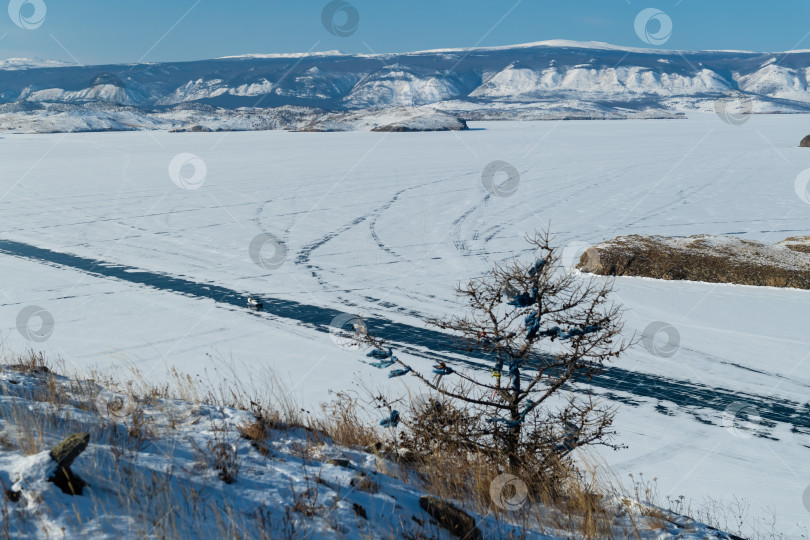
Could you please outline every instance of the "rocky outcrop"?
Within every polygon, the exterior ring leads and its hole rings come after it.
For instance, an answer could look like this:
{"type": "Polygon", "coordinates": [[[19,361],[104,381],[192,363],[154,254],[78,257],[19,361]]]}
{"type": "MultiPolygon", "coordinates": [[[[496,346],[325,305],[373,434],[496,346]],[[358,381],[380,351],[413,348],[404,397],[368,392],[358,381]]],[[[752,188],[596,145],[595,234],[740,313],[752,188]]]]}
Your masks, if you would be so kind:
{"type": "Polygon", "coordinates": [[[351,468],[351,464],[350,460],[343,458],[331,458],[326,463],[328,464],[346,468],[351,468]]]}
{"type": "Polygon", "coordinates": [[[83,480],[72,472],[71,467],[74,461],[81,453],[85,451],[89,443],[90,437],[90,433],[77,433],[70,435],[51,449],[49,455],[56,464],[56,470],[48,480],[53,483],[65,493],[71,495],[81,495],[84,487],[86,484],[83,480]]]}
{"type": "Polygon", "coordinates": [[[617,238],[592,247],[583,254],[577,268],[600,275],[648,277],[669,280],[682,280],[791,288],[810,289],[810,237],[792,237],[772,245],[731,237],[719,237],[704,235],[679,238],[631,235],[617,238]]]}
{"type": "Polygon", "coordinates": [[[56,462],[59,467],[66,468],[70,468],[73,462],[87,447],[89,443],[90,437],[90,433],[78,433],[70,435],[51,449],[50,454],[51,458],[56,462]]]}
{"type": "Polygon", "coordinates": [[[472,540],[481,539],[482,535],[476,524],[474,518],[453,504],[445,500],[433,496],[425,495],[420,498],[420,507],[432,517],[439,525],[457,537],[467,540],[472,540]]]}

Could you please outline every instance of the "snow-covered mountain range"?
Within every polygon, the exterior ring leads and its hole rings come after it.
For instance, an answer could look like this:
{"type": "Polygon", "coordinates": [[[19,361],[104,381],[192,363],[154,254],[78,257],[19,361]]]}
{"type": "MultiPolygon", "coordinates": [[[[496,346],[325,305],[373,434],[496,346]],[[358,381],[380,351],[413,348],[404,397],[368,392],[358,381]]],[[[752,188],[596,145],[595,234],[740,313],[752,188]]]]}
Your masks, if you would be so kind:
{"type": "MultiPolygon", "coordinates": [[[[91,129],[95,121],[100,129],[166,127],[185,128],[190,120],[208,127],[211,117],[233,118],[233,112],[243,108],[275,109],[286,107],[284,116],[307,117],[291,124],[273,112],[274,123],[287,127],[317,129],[317,114],[364,111],[403,107],[422,115],[426,106],[466,119],[509,118],[607,118],[633,115],[665,117],[685,112],[713,110],[718,98],[746,99],[753,112],[810,112],[810,51],[768,53],[737,51],[676,51],[618,47],[596,42],[547,41],[507,47],[439,50],[391,54],[343,54],[336,52],[301,54],[251,55],[190,62],[54,67],[38,62],[0,62],[0,111],[5,129],[58,130],[60,123],[28,123],[32,117],[55,116],[81,118],[85,124],[65,122],[69,129],[91,129]],[[188,111],[196,111],[198,118],[190,119],[188,111]]],[[[213,129],[258,129],[255,125],[237,120],[213,129]]]]}

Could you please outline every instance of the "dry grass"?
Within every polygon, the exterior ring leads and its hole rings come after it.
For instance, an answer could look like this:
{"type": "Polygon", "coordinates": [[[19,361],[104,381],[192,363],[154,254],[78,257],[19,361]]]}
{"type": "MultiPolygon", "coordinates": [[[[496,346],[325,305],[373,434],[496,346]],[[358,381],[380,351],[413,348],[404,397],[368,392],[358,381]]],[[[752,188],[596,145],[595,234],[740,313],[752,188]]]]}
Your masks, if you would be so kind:
{"type": "MultiPolygon", "coordinates": [[[[527,487],[527,498],[517,511],[495,505],[490,488],[497,477],[505,472],[506,456],[480,454],[459,443],[464,426],[461,415],[453,415],[446,403],[442,412],[452,418],[443,426],[437,426],[433,411],[418,398],[408,406],[411,412],[405,421],[410,429],[402,432],[401,437],[380,445],[386,438],[385,434],[362,420],[363,403],[358,398],[346,393],[337,393],[333,401],[324,406],[325,418],[318,422],[318,428],[331,439],[344,446],[367,448],[377,443],[380,456],[387,459],[378,461],[378,471],[416,484],[427,493],[456,503],[466,510],[481,515],[494,514],[505,523],[517,525],[524,530],[533,529],[550,533],[561,530],[576,531],[582,538],[604,538],[614,535],[619,525],[615,510],[592,483],[586,483],[581,474],[569,460],[549,460],[523,463],[520,470],[508,471],[520,479],[527,487]],[[409,459],[402,459],[397,448],[408,448],[409,459]]],[[[357,477],[352,485],[357,489],[374,489],[371,478],[357,477]]],[[[502,495],[507,501],[516,495],[507,485],[502,495]]],[[[630,537],[640,535],[632,526],[625,533],[630,537]]]]}
{"type": "Polygon", "coordinates": [[[323,505],[319,503],[319,496],[320,498],[319,487],[321,484],[320,477],[313,479],[310,475],[305,476],[306,486],[303,492],[296,493],[294,485],[291,483],[292,499],[293,497],[292,511],[296,512],[307,517],[311,517],[320,514],[323,509],[323,505]]]}
{"type": "Polygon", "coordinates": [[[372,446],[380,440],[379,430],[369,424],[360,417],[361,405],[357,397],[345,392],[334,393],[335,398],[331,401],[322,405],[323,417],[312,422],[312,428],[326,435],[337,444],[345,447],[366,448],[372,446]]]}
{"type": "MultiPolygon", "coordinates": [[[[7,368],[13,373],[17,373],[35,378],[39,383],[23,385],[21,381],[12,376],[3,383],[6,387],[2,392],[15,397],[4,402],[0,409],[0,416],[3,420],[2,425],[2,441],[5,446],[17,449],[26,455],[33,455],[50,447],[54,441],[48,439],[49,434],[57,433],[64,427],[81,432],[81,424],[67,413],[61,411],[63,404],[78,405],[78,409],[87,410],[88,406],[85,402],[76,402],[60,389],[57,377],[41,353],[30,351],[24,355],[16,358],[7,368]]],[[[71,385],[71,389],[82,392],[88,388],[84,383],[77,382],[71,385]]]]}
{"type": "MultiPolygon", "coordinates": [[[[108,514],[113,499],[137,518],[132,525],[132,536],[179,537],[195,527],[206,527],[198,532],[208,537],[212,518],[217,522],[221,538],[295,538],[309,535],[304,524],[311,515],[330,516],[318,490],[323,480],[307,476],[306,490],[294,490],[282,523],[271,523],[270,514],[260,507],[250,516],[236,511],[225,501],[213,504],[202,496],[199,485],[179,480],[173,469],[145,473],[133,467],[142,451],[159,449],[172,462],[172,445],[166,444],[181,423],[193,423],[214,433],[211,443],[198,449],[198,466],[214,471],[223,483],[236,482],[243,464],[233,437],[247,439],[268,459],[273,459],[272,440],[280,433],[296,430],[303,435],[299,454],[306,464],[318,459],[327,440],[351,449],[379,448],[378,471],[415,485],[424,492],[449,500],[478,515],[494,515],[514,539],[525,537],[521,529],[539,530],[551,534],[567,531],[583,538],[614,537],[618,527],[624,527],[623,536],[635,538],[658,522],[664,527],[666,514],[650,512],[646,523],[619,523],[620,516],[608,495],[616,492],[609,486],[601,488],[595,471],[579,470],[568,460],[524,462],[518,470],[505,471],[503,456],[478,454],[459,442],[458,431],[464,425],[436,426],[428,410],[412,407],[411,415],[403,415],[407,434],[394,439],[390,432],[368,422],[367,404],[347,393],[337,393],[318,418],[313,418],[282,393],[258,399],[245,387],[222,388],[217,394],[200,395],[190,379],[175,372],[176,385],[156,388],[140,381],[130,385],[115,385],[113,380],[96,374],[89,380],[61,377],[40,354],[31,353],[6,364],[4,369],[36,377],[41,383],[28,387],[12,378],[4,383],[16,386],[0,407],[0,445],[31,455],[47,449],[69,432],[93,431],[93,442],[105,442],[110,450],[93,454],[90,466],[118,483],[111,500],[94,500],[99,517],[108,514]],[[227,430],[223,421],[186,412],[177,415],[178,387],[184,398],[193,400],[196,407],[228,405],[252,413],[252,420],[239,423],[234,431],[227,430]],[[514,512],[493,504],[492,481],[505,472],[516,475],[527,487],[526,503],[514,512]],[[98,423],[99,380],[108,388],[118,388],[126,397],[122,406],[126,417],[98,423]],[[65,411],[65,403],[89,415],[72,419],[65,411]],[[179,506],[190,510],[191,522],[179,513],[159,511],[179,506]],[[408,448],[407,458],[396,450],[408,448]],[[95,417],[95,430],[87,429],[95,417]]],[[[390,537],[405,538],[429,538],[424,522],[406,521],[390,537]]],[[[380,484],[369,475],[357,474],[349,488],[375,494],[380,484]]],[[[652,486],[640,484],[632,498],[654,502],[657,496],[652,486]]],[[[74,527],[79,532],[88,516],[76,516],[74,527]]],[[[8,513],[8,498],[1,496],[0,514],[8,513]]],[[[506,488],[501,494],[507,501],[518,494],[506,488]]],[[[677,510],[688,512],[681,500],[677,510]]]]}
{"type": "Polygon", "coordinates": [[[212,422],[212,430],[214,434],[213,440],[208,443],[206,455],[211,458],[213,467],[218,471],[220,479],[227,484],[233,483],[236,479],[239,473],[241,466],[241,462],[239,458],[237,446],[228,440],[228,432],[227,427],[223,424],[217,425],[212,422]]]}
{"type": "Polygon", "coordinates": [[[255,418],[254,420],[238,424],[237,427],[239,433],[242,438],[249,440],[255,443],[260,443],[266,441],[269,437],[271,432],[268,423],[261,418],[255,418]]]}
{"type": "Polygon", "coordinates": [[[586,271],[602,275],[621,276],[638,276],[669,280],[685,280],[706,282],[810,289],[810,237],[793,237],[772,245],[731,237],[695,236],[684,238],[675,238],[631,235],[614,239],[590,248],[583,254],[578,267],[586,271]]]}

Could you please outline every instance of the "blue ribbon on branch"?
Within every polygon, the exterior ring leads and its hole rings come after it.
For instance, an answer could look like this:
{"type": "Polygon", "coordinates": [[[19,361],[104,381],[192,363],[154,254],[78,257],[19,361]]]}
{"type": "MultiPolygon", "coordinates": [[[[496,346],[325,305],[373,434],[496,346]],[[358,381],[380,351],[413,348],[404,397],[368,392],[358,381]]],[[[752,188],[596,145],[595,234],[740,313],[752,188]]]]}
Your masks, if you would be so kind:
{"type": "Polygon", "coordinates": [[[537,287],[533,286],[531,294],[524,292],[513,298],[508,304],[519,307],[527,307],[535,303],[537,300],[539,292],[537,287]]]}
{"type": "Polygon", "coordinates": [[[401,369],[393,370],[389,373],[388,377],[390,378],[399,377],[404,375],[410,372],[411,370],[410,366],[406,366],[406,368],[405,369],[401,369]]]}
{"type": "Polygon", "coordinates": [[[374,363],[364,362],[373,367],[381,369],[384,369],[389,367],[397,362],[397,357],[394,357],[374,363]]]}
{"type": "Polygon", "coordinates": [[[393,353],[391,348],[386,349],[388,350],[376,349],[369,352],[366,356],[377,359],[386,359],[392,356],[393,353]]]}
{"type": "Polygon", "coordinates": [[[558,338],[563,340],[599,331],[601,327],[594,325],[589,325],[583,328],[574,328],[567,332],[556,326],[538,333],[543,336],[549,336],[553,338],[558,338]]]}
{"type": "Polygon", "coordinates": [[[529,271],[529,275],[531,276],[535,276],[542,268],[546,263],[545,259],[539,259],[535,264],[529,271]]]}
{"type": "Polygon", "coordinates": [[[389,417],[384,419],[380,421],[380,425],[384,427],[397,427],[399,423],[400,417],[400,413],[396,410],[392,410],[389,417]]]}
{"type": "Polygon", "coordinates": [[[480,334],[483,336],[481,342],[484,347],[493,347],[497,344],[506,339],[512,338],[516,335],[513,331],[507,335],[503,336],[496,336],[491,339],[484,334],[480,334]]]}
{"type": "Polygon", "coordinates": [[[525,317],[524,321],[524,325],[527,329],[526,340],[531,340],[535,338],[538,334],[540,329],[540,323],[536,312],[532,312],[525,317]]]}
{"type": "Polygon", "coordinates": [[[444,376],[444,375],[448,375],[454,373],[453,369],[444,365],[436,365],[433,369],[433,373],[444,376]]]}

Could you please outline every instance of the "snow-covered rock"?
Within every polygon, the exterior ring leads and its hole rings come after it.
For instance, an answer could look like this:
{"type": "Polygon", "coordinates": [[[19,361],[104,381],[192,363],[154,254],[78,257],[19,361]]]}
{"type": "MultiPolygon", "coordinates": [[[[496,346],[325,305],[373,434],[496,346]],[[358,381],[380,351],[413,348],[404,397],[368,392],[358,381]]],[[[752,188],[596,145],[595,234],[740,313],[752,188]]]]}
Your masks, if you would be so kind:
{"type": "Polygon", "coordinates": [[[0,132],[37,133],[150,130],[161,129],[177,132],[288,130],[293,131],[454,131],[467,129],[466,123],[456,115],[437,111],[429,107],[327,112],[321,109],[287,106],[269,109],[253,108],[228,109],[185,104],[165,110],[147,111],[134,107],[118,107],[108,104],[75,104],[65,105],[43,100],[42,102],[22,102],[0,105],[0,132]]]}

